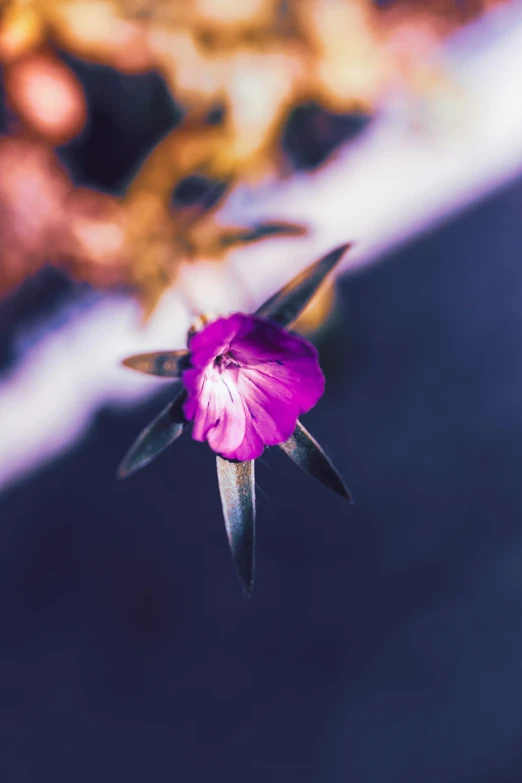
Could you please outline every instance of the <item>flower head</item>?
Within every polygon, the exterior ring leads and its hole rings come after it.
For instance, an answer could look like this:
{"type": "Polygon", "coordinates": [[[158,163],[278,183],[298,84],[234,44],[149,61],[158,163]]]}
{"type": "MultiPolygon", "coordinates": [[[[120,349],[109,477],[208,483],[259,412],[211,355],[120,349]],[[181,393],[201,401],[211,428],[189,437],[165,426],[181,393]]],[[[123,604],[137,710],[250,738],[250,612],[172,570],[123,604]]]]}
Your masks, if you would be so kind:
{"type": "Polygon", "coordinates": [[[279,445],[292,460],[324,485],[351,501],[351,497],[338,473],[321,448],[299,421],[299,416],[307,412],[318,402],[324,391],[325,381],[314,346],[303,338],[287,331],[314,295],[328,273],[339,261],[349,246],[345,245],[331,252],[309,267],[261,306],[253,316],[239,313],[209,321],[202,317],[200,327],[189,331],[188,350],[170,351],[135,356],[125,360],[124,365],[141,372],[175,379],[183,385],[176,398],[142,433],[126,455],[120,467],[119,476],[125,478],[147,464],[182,434],[189,423],[193,424],[192,435],[196,441],[206,441],[217,454],[218,479],[228,538],[237,570],[248,595],[253,585],[255,496],[254,465],[266,446],[279,445]]]}
{"type": "Polygon", "coordinates": [[[199,441],[207,440],[212,449],[226,458],[241,461],[254,459],[260,456],[265,447],[283,443],[293,434],[299,415],[307,412],[318,402],[324,391],[325,379],[319,366],[316,348],[306,340],[289,332],[264,318],[237,313],[227,318],[220,318],[210,323],[189,340],[191,366],[182,373],[182,381],[187,391],[184,413],[187,419],[193,422],[192,438],[199,441]]]}

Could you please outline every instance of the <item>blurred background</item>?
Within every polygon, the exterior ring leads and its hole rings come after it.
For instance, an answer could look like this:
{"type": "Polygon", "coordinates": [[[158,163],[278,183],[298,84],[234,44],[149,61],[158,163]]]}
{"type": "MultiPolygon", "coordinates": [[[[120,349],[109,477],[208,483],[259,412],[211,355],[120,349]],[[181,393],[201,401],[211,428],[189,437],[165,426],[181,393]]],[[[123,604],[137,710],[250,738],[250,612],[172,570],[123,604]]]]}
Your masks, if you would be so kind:
{"type": "Polygon", "coordinates": [[[466,0],[0,0],[0,779],[2,783],[251,779],[254,783],[512,782],[522,781],[522,484],[522,266],[522,3],[466,0]],[[318,345],[327,380],[326,395],[305,421],[341,470],[356,499],[353,509],[312,483],[275,449],[266,451],[258,470],[257,576],[253,598],[244,600],[228,553],[212,454],[186,437],[129,482],[115,482],[116,467],[132,440],[173,394],[168,382],[139,376],[120,366],[125,355],[184,346],[187,330],[199,312],[249,310],[321,254],[345,241],[356,241],[335,282],[306,310],[297,327],[318,345]]]}

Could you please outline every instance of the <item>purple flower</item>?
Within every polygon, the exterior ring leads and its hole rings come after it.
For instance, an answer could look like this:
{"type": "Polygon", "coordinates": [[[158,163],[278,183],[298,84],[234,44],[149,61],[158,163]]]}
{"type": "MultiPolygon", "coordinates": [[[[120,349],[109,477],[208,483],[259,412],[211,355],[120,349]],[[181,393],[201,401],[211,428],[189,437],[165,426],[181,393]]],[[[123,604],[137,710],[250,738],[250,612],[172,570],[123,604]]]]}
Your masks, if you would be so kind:
{"type": "Polygon", "coordinates": [[[192,422],[192,437],[198,441],[206,440],[217,455],[218,478],[226,529],[235,565],[247,594],[251,593],[254,571],[255,461],[267,446],[278,445],[300,467],[330,489],[352,502],[350,494],[336,470],[319,445],[299,421],[299,416],[309,411],[324,393],[325,380],[319,365],[316,349],[306,340],[288,331],[324,280],[350,246],[346,245],[334,250],[306,269],[260,307],[254,315],[236,314],[204,323],[203,329],[189,332],[188,350],[167,351],[130,357],[124,361],[125,365],[140,372],[173,379],[182,385],[175,398],[140,435],[122,461],[118,475],[124,479],[146,465],[180,436],[188,425],[192,422]]]}
{"type": "Polygon", "coordinates": [[[313,408],[324,392],[325,379],[319,365],[317,351],[312,344],[264,318],[239,314],[217,319],[192,336],[189,342],[191,367],[182,373],[182,380],[188,394],[183,410],[187,420],[193,421],[192,437],[198,441],[206,440],[215,452],[228,459],[242,461],[255,459],[261,455],[265,446],[277,445],[287,440],[295,430],[298,417],[313,408]]]}

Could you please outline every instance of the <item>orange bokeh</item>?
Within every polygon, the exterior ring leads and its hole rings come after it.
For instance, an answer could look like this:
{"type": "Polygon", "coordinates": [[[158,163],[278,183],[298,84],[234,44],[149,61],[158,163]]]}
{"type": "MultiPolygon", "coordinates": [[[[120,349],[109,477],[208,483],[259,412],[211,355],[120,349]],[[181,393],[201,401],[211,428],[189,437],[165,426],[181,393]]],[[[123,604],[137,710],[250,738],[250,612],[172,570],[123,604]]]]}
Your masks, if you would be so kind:
{"type": "Polygon", "coordinates": [[[87,111],[83,90],[77,78],[67,66],[52,54],[36,53],[20,58],[5,68],[4,80],[7,98],[11,106],[27,126],[54,144],[60,144],[77,135],[85,123],[87,111]]]}
{"type": "Polygon", "coordinates": [[[260,235],[218,225],[216,211],[236,183],[281,175],[288,170],[281,151],[282,133],[292,109],[312,102],[340,115],[354,111],[372,114],[396,91],[423,94],[446,89],[448,83],[439,53],[441,40],[454,29],[503,0],[476,0],[458,5],[451,0],[403,0],[383,9],[368,0],[71,0],[4,0],[0,20],[0,54],[8,103],[18,120],[13,126],[20,137],[0,140],[0,225],[5,236],[0,281],[4,291],[47,260],[65,266],[71,274],[100,286],[132,284],[148,312],[153,309],[163,291],[174,284],[180,265],[189,260],[223,259],[238,235],[256,242],[260,235]],[[143,154],[144,162],[120,200],[94,190],[76,189],[56,160],[52,147],[74,138],[86,124],[86,99],[77,77],[58,55],[55,47],[81,58],[130,73],[159,72],[185,113],[184,123],[143,154]],[[211,209],[200,205],[179,209],[172,205],[172,194],[184,178],[202,174],[227,185],[211,209]],[[219,124],[210,128],[206,117],[218,105],[223,111],[219,124]]]}
{"type": "Polygon", "coordinates": [[[57,163],[52,150],[28,138],[14,138],[2,137],[0,141],[0,233],[2,237],[2,262],[0,266],[0,290],[8,291],[45,263],[52,260],[55,238],[60,235],[64,224],[64,202],[70,188],[66,173],[57,163]]]}

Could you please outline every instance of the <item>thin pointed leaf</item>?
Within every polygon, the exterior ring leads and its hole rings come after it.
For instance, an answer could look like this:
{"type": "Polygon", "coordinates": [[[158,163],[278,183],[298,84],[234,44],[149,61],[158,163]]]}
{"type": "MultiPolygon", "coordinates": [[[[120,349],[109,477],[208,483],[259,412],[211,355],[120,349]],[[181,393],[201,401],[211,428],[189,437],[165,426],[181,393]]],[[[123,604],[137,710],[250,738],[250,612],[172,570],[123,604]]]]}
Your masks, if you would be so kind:
{"type": "Polygon", "coordinates": [[[280,222],[274,223],[264,223],[248,228],[226,233],[220,239],[221,244],[225,247],[230,247],[239,244],[246,244],[264,240],[268,238],[280,236],[301,236],[307,233],[306,227],[296,224],[280,222]]]}
{"type": "Polygon", "coordinates": [[[122,364],[127,367],[142,373],[161,377],[178,378],[185,367],[188,355],[188,350],[178,350],[176,351],[168,351],[140,354],[129,357],[123,360],[122,364]]]}
{"type": "Polygon", "coordinates": [[[255,474],[254,461],[232,462],[217,455],[217,467],[218,481],[226,529],[234,564],[247,596],[251,594],[253,585],[254,573],[255,515],[255,474]]]}
{"type": "Polygon", "coordinates": [[[127,478],[148,464],[177,439],[181,435],[186,424],[182,409],[185,398],[184,389],[159,415],[149,426],[144,429],[125,456],[118,470],[118,478],[127,478]]]}
{"type": "Polygon", "coordinates": [[[284,443],[280,445],[284,452],[302,469],[328,488],[353,503],[352,497],[339,474],[320,446],[299,421],[293,435],[284,443]]]}
{"type": "Polygon", "coordinates": [[[352,244],[345,244],[332,251],[294,277],[291,281],[269,299],[256,311],[256,315],[262,316],[274,321],[285,327],[290,327],[296,320],[318,290],[328,274],[340,260],[346,251],[350,248],[352,244]]]}

